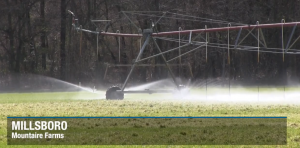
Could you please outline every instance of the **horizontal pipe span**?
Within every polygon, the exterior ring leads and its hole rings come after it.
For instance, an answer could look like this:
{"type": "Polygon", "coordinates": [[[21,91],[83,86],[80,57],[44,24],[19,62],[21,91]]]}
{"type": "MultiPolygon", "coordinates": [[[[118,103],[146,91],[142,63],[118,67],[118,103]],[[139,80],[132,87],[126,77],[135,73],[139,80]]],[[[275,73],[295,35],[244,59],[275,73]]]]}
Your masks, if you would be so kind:
{"type": "Polygon", "coordinates": [[[94,31],[93,31],[85,29],[76,28],[76,30],[90,33],[98,34],[100,32],[94,31]]]}
{"type": "Polygon", "coordinates": [[[128,34],[118,33],[104,32],[100,32],[101,35],[111,36],[115,36],[128,37],[141,37],[144,35],[140,34],[128,34]]]}
{"type": "Polygon", "coordinates": [[[148,89],[144,90],[137,90],[135,91],[131,90],[133,91],[127,90],[124,91],[118,90],[117,91],[125,93],[146,93],[150,94],[159,93],[172,93],[175,91],[169,90],[151,90],[148,89]]]}
{"type": "MultiPolygon", "coordinates": [[[[291,27],[296,26],[294,25],[300,26],[300,22],[291,22],[287,23],[283,23],[265,24],[253,25],[235,26],[227,27],[213,28],[201,29],[189,30],[175,31],[165,32],[153,33],[152,36],[164,36],[171,35],[184,34],[196,33],[207,32],[213,32],[228,31],[243,29],[263,28],[278,28],[283,26],[284,27],[291,27]]],[[[141,34],[128,34],[116,33],[104,32],[100,32],[100,34],[109,36],[113,36],[132,37],[140,37],[143,35],[141,34]]]]}

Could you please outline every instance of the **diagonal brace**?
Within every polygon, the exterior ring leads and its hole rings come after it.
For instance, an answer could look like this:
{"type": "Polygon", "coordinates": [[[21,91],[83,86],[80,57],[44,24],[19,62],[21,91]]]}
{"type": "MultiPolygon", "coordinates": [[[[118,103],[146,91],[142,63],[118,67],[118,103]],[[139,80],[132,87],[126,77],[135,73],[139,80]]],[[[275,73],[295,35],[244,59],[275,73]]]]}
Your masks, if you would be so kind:
{"type": "Polygon", "coordinates": [[[288,42],[286,46],[285,51],[286,53],[289,49],[289,46],[292,38],[296,29],[297,25],[296,23],[295,26],[294,26],[289,38],[288,42]]]}
{"type": "Polygon", "coordinates": [[[132,66],[128,75],[121,89],[121,91],[125,91],[124,90],[131,75],[135,67],[138,62],[138,61],[140,58],[145,48],[148,44],[151,36],[151,34],[147,34],[146,39],[141,49],[140,50],[140,51],[136,59],[135,60],[135,61],[132,66]]]}
{"type": "Polygon", "coordinates": [[[180,48],[185,47],[190,45],[190,43],[188,43],[179,47],[174,48],[160,53],[150,56],[149,57],[138,60],[137,62],[145,61],[145,60],[153,58],[161,55],[172,51],[176,50],[180,48]]]}
{"type": "Polygon", "coordinates": [[[164,17],[166,17],[164,16],[168,13],[164,12],[163,11],[163,15],[155,22],[154,26],[156,26],[160,20],[164,17]]]}
{"type": "Polygon", "coordinates": [[[297,38],[288,49],[290,49],[292,46],[293,48],[293,46],[300,38],[300,34],[297,38]]]}
{"type": "Polygon", "coordinates": [[[168,72],[169,71],[174,82],[178,90],[180,90],[180,88],[176,81],[175,75],[173,73],[164,55],[160,53],[162,53],[162,52],[155,39],[152,37],[154,43],[156,47],[161,55],[161,56],[163,59],[167,68],[168,68],[168,72]]]}
{"type": "Polygon", "coordinates": [[[191,50],[184,53],[179,56],[173,58],[167,61],[168,62],[172,61],[183,56],[192,52],[199,49],[200,48],[206,45],[207,44],[203,44],[191,50]]]}
{"type": "Polygon", "coordinates": [[[136,29],[139,30],[141,28],[137,27],[137,26],[128,16],[123,10],[122,12],[125,16],[136,29]]]}
{"type": "Polygon", "coordinates": [[[234,49],[236,49],[238,41],[240,37],[242,30],[242,28],[240,28],[240,29],[235,42],[234,49]]]}

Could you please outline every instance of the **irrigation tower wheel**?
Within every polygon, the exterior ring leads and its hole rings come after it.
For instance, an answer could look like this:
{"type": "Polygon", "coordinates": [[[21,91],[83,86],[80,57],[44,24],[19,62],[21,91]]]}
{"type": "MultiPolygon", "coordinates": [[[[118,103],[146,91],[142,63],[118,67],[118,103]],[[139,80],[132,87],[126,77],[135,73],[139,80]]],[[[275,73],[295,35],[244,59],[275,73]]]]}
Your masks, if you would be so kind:
{"type": "Polygon", "coordinates": [[[114,86],[110,88],[106,91],[106,99],[109,100],[123,100],[124,98],[124,93],[122,92],[116,91],[118,90],[122,90],[118,87],[114,86]]]}

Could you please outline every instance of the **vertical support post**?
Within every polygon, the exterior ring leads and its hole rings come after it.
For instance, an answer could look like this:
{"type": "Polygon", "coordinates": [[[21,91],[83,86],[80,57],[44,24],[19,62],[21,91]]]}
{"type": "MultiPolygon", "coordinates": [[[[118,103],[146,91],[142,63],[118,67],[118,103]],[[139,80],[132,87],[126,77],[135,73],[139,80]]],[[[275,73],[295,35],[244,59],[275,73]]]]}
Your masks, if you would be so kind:
{"type": "Polygon", "coordinates": [[[141,36],[139,43],[140,41],[139,45],[140,43],[139,49],[141,49],[142,45],[142,38],[141,36]]]}
{"type": "Polygon", "coordinates": [[[207,76],[208,78],[207,73],[207,63],[206,61],[205,68],[205,86],[206,98],[207,100],[207,94],[208,96],[207,91],[207,76]]]}
{"type": "Polygon", "coordinates": [[[208,38],[208,34],[206,30],[207,30],[207,25],[205,25],[206,40],[205,46],[206,52],[206,57],[205,70],[205,83],[206,89],[205,87],[206,91],[205,89],[206,93],[206,100],[207,98],[207,58],[208,60],[207,55],[207,48],[208,38]]]}
{"type": "Polygon", "coordinates": [[[231,86],[230,82],[231,78],[230,77],[230,67],[231,69],[230,60],[230,33],[229,29],[231,26],[230,22],[228,25],[228,35],[227,33],[228,37],[227,35],[228,39],[228,43],[227,41],[228,45],[228,58],[229,72],[229,82],[228,80],[229,87],[228,85],[229,91],[229,96],[231,96],[230,92],[231,94],[230,90],[231,88],[230,84],[231,86]]]}
{"type": "Polygon", "coordinates": [[[181,45],[181,33],[182,29],[183,28],[179,27],[179,52],[178,50],[179,54],[179,76],[181,76],[181,71],[182,67],[181,63],[182,65],[181,56],[181,47],[180,49],[181,45]]]}
{"type": "MultiPolygon", "coordinates": [[[[282,26],[282,43],[283,57],[283,64],[285,67],[285,62],[284,64],[285,60],[285,56],[284,58],[285,51],[284,46],[284,40],[283,35],[284,37],[283,32],[284,34],[283,29],[283,23],[282,26]]],[[[286,83],[284,83],[284,99],[285,97],[285,87],[286,83]]],[[[285,23],[285,21],[283,18],[281,22],[284,23],[285,23]]],[[[290,41],[288,41],[287,47],[290,46],[288,45],[290,41]]],[[[284,68],[285,70],[285,74],[286,72],[286,67],[284,68]]]]}
{"type": "Polygon", "coordinates": [[[80,25],[80,55],[81,57],[81,53],[82,41],[82,25],[80,25]]]}
{"type": "Polygon", "coordinates": [[[230,34],[229,29],[231,26],[230,22],[228,25],[228,35],[227,33],[228,37],[227,35],[228,39],[228,63],[230,66],[230,34]]]}
{"type": "Polygon", "coordinates": [[[181,47],[180,49],[181,43],[181,34],[180,34],[182,30],[182,29],[183,28],[179,27],[179,57],[180,55],[179,59],[179,63],[181,66],[181,47]]]}
{"type": "Polygon", "coordinates": [[[152,34],[147,34],[146,37],[146,39],[141,49],[140,50],[140,51],[132,66],[128,75],[121,89],[121,91],[124,91],[125,88],[132,73],[137,63],[137,62],[140,58],[146,46],[147,45],[148,45],[151,35],[152,34]]]}
{"type": "Polygon", "coordinates": [[[282,26],[282,33],[281,31],[282,37],[282,46],[283,60],[284,63],[285,59],[285,55],[284,44],[284,40],[283,36],[284,37],[283,33],[284,35],[283,25],[285,22],[285,20],[283,19],[281,20],[282,26]]]}
{"type": "Polygon", "coordinates": [[[207,30],[207,25],[205,25],[205,29],[206,37],[206,44],[205,42],[206,49],[205,47],[206,51],[206,64],[207,62],[207,42],[208,34],[206,30],[207,30]]]}
{"type": "Polygon", "coordinates": [[[189,38],[189,43],[193,42],[192,41],[191,38],[192,40],[192,31],[190,31],[189,38]]]}
{"type": "MultiPolygon", "coordinates": [[[[97,42],[97,55],[96,55],[98,58],[98,41],[99,31],[97,34],[97,40],[96,38],[97,42]]],[[[98,31],[98,27],[96,30],[98,31]]]]}
{"type": "MultiPolygon", "coordinates": [[[[261,33],[259,32],[259,28],[256,29],[258,30],[258,35],[257,34],[258,37],[257,40],[258,40],[258,43],[257,43],[258,44],[258,55],[257,55],[257,69],[259,68],[258,62],[259,63],[259,48],[260,48],[260,39],[259,39],[259,34],[261,33]]],[[[259,84],[258,84],[258,102],[259,102],[259,84]]],[[[259,25],[259,21],[256,22],[257,27],[259,25]]],[[[259,82],[258,82],[259,83],[259,82]]]]}
{"type": "Polygon", "coordinates": [[[109,63],[108,65],[107,63],[104,75],[104,78],[103,78],[105,81],[107,73],[109,67],[109,63]]]}
{"type": "MultiPolygon", "coordinates": [[[[118,56],[119,62],[120,64],[120,55],[121,45],[120,40],[120,36],[118,36],[118,53],[119,51],[118,56]]],[[[120,31],[119,30],[115,31],[119,34],[120,34],[120,31]]]]}
{"type": "MultiPolygon", "coordinates": [[[[285,68],[283,69],[285,69],[285,73],[286,73],[286,69],[285,65],[284,61],[285,63],[285,56],[284,41],[284,34],[283,25],[285,22],[285,20],[283,19],[281,20],[282,26],[282,45],[283,59],[283,64],[285,68]]],[[[284,81],[284,99],[285,97],[285,85],[286,85],[284,81]]],[[[288,41],[288,43],[289,44],[290,41],[288,41]]],[[[288,46],[287,44],[287,48],[288,46]]]]}
{"type": "Polygon", "coordinates": [[[189,68],[191,78],[193,78],[193,74],[191,65],[189,64],[191,63],[187,63],[189,68]]]}
{"type": "MultiPolygon", "coordinates": [[[[258,41],[257,45],[258,43],[258,51],[257,60],[259,64],[259,56],[260,42],[260,30],[261,29],[257,28],[258,32],[257,36],[259,37],[257,37],[258,39],[257,38],[258,41]]],[[[259,25],[259,21],[257,21],[256,23],[257,27],[259,25]]]]}

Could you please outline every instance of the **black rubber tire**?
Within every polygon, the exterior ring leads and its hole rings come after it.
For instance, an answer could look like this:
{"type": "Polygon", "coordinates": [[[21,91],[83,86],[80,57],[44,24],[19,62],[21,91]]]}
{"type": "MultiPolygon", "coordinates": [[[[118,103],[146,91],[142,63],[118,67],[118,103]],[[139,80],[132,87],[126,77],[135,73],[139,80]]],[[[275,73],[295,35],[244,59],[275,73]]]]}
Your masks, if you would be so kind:
{"type": "Polygon", "coordinates": [[[113,87],[109,88],[106,92],[106,99],[109,100],[123,100],[124,98],[124,94],[123,92],[119,92],[116,90],[122,90],[118,87],[113,87]]]}

